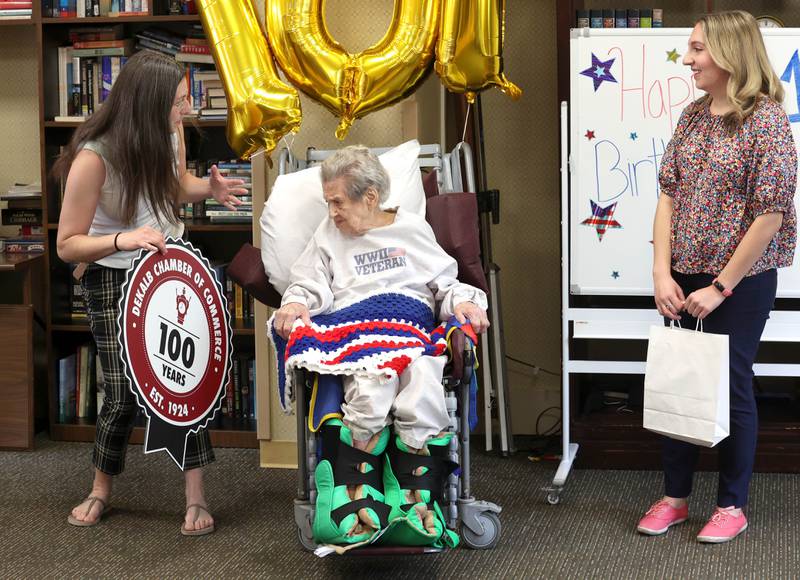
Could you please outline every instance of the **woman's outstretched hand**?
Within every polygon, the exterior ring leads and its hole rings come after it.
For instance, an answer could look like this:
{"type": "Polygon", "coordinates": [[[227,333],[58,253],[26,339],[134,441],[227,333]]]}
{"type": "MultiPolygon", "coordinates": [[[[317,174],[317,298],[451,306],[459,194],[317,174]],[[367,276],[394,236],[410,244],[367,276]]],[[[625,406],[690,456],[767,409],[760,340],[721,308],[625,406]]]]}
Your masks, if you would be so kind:
{"type": "Polygon", "coordinates": [[[223,176],[216,165],[212,165],[210,169],[209,185],[212,196],[217,202],[230,209],[235,210],[237,206],[242,204],[242,201],[238,199],[237,195],[246,195],[250,192],[245,188],[241,187],[245,182],[241,179],[230,179],[223,176]]]}

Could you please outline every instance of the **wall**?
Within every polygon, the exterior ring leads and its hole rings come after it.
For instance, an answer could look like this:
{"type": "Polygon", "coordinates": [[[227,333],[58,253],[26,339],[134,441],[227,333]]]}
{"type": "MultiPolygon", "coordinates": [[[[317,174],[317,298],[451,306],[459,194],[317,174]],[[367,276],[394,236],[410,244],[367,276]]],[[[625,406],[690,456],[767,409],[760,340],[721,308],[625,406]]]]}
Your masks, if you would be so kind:
{"type": "MultiPolygon", "coordinates": [[[[15,182],[29,183],[40,180],[37,68],[34,26],[5,26],[0,29],[0,80],[0,126],[5,137],[0,140],[0,193],[4,194],[15,182]]],[[[0,236],[17,235],[18,227],[0,227],[0,236]]],[[[6,207],[6,203],[2,201],[0,207],[6,207]]]]}
{"type": "MultiPolygon", "coordinates": [[[[559,110],[557,101],[556,34],[556,3],[548,0],[532,0],[524,2],[510,2],[506,4],[504,66],[508,78],[524,90],[522,98],[515,103],[495,88],[482,94],[487,183],[489,187],[500,191],[501,221],[492,231],[494,261],[500,266],[501,294],[507,355],[523,363],[507,359],[513,431],[517,434],[534,434],[538,413],[560,401],[560,247],[559,110]]],[[[542,422],[543,430],[553,424],[549,415],[542,422]]]]}

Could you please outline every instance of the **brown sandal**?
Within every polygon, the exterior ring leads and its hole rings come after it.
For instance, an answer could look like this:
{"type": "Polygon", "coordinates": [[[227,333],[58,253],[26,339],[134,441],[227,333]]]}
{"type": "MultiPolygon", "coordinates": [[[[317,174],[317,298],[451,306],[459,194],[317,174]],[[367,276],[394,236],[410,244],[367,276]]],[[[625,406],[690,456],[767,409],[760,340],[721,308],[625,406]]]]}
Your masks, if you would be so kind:
{"type": "MultiPolygon", "coordinates": [[[[200,536],[209,534],[215,531],[215,526],[213,523],[207,527],[199,529],[190,530],[185,528],[185,521],[181,525],[181,534],[185,536],[200,536]]],[[[186,507],[186,514],[192,507],[197,508],[198,515],[193,522],[196,522],[199,517],[199,511],[202,510],[206,512],[210,517],[211,515],[207,507],[201,504],[192,504],[186,507]]]]}
{"type": "Polygon", "coordinates": [[[99,516],[94,520],[89,522],[77,519],[70,514],[68,517],[68,523],[74,526],[81,527],[88,527],[93,526],[99,523],[105,515],[107,515],[111,509],[111,507],[107,505],[105,501],[98,497],[94,496],[89,496],[84,499],[82,503],[90,501],[89,505],[86,511],[87,516],[91,511],[95,502],[99,502],[103,508],[99,516]]]}

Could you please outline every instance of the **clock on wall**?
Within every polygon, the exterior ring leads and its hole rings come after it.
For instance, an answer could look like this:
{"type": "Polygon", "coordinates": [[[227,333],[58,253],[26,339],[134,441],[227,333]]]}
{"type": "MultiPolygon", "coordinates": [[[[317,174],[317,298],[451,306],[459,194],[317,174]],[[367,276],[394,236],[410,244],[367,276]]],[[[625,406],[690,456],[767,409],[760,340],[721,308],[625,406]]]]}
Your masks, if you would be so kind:
{"type": "Polygon", "coordinates": [[[775,17],[767,15],[756,17],[759,26],[763,28],[780,28],[784,26],[783,22],[779,19],[775,17]]]}

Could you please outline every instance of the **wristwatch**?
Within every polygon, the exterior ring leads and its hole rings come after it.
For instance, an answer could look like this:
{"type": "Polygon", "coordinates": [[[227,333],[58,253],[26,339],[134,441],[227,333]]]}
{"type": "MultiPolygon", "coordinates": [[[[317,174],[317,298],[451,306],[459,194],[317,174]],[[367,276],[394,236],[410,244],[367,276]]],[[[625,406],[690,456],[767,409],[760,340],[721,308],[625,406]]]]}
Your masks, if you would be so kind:
{"type": "Polygon", "coordinates": [[[712,282],[712,286],[716,288],[724,297],[728,297],[733,294],[732,290],[728,289],[721,283],[715,278],[712,282]]]}

